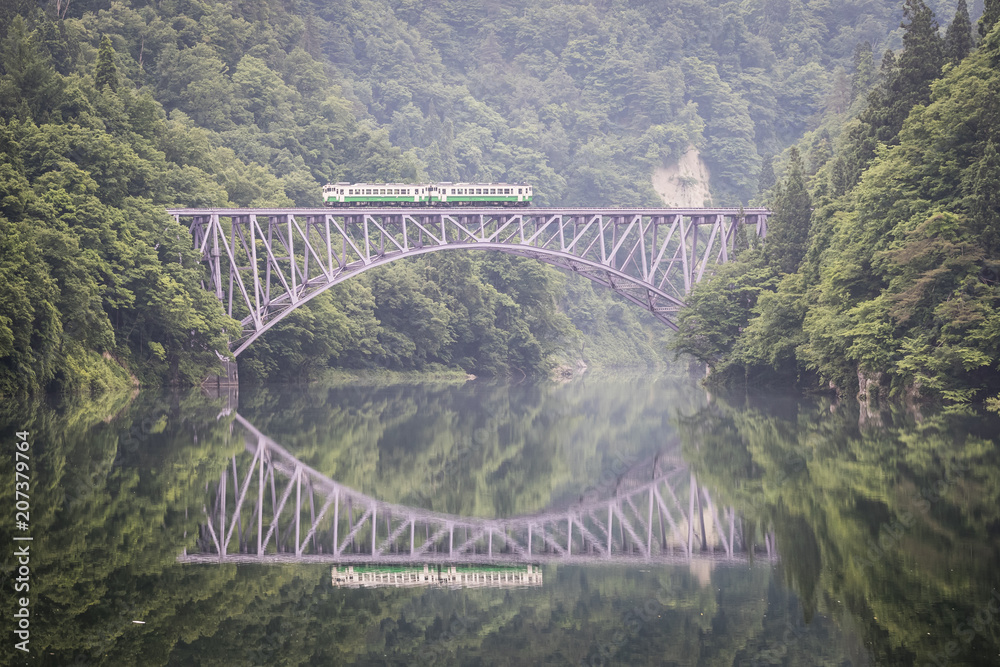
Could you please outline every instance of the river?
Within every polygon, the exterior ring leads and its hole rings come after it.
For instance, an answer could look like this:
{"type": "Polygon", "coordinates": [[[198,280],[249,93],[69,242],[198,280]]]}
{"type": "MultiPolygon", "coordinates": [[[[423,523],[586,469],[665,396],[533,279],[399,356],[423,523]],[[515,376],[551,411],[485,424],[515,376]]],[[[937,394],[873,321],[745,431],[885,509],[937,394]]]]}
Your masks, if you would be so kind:
{"type": "Polygon", "coordinates": [[[4,482],[8,545],[30,545],[29,592],[14,594],[18,563],[10,547],[4,557],[4,623],[10,625],[0,663],[35,665],[1000,665],[1000,420],[965,409],[868,409],[826,398],[766,393],[712,395],[691,382],[646,374],[595,374],[568,382],[415,381],[251,388],[216,397],[193,391],[8,403],[0,411],[5,479],[14,480],[16,442],[27,441],[30,523],[14,524],[15,484],[4,482]],[[30,654],[17,650],[12,617],[22,595],[28,595],[30,654]]]}

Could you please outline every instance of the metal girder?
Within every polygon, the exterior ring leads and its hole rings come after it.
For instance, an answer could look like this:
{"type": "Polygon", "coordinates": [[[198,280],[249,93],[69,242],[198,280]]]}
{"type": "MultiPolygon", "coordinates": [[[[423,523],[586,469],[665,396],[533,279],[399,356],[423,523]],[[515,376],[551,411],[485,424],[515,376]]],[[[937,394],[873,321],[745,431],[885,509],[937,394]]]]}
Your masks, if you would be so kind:
{"type": "Polygon", "coordinates": [[[778,558],[772,536],[767,536],[761,554],[742,534],[742,522],[731,507],[719,514],[707,489],[698,486],[682,458],[665,455],[632,467],[605,487],[574,504],[530,515],[493,519],[460,516],[381,501],[341,484],[304,464],[236,413],[233,434],[244,439],[246,452],[232,459],[208,493],[197,552],[180,556],[181,562],[312,562],[386,564],[441,563],[454,564],[571,562],[576,563],[679,563],[705,559],[714,563],[741,563],[778,558]],[[691,503],[687,512],[677,500],[689,478],[691,503]]]}
{"type": "Polygon", "coordinates": [[[241,321],[242,330],[232,337],[231,348],[235,355],[296,308],[341,281],[389,261],[444,250],[490,250],[532,258],[585,277],[612,290],[646,310],[667,326],[676,329],[675,314],[684,304],[684,297],[716,264],[727,262],[733,253],[738,226],[751,224],[759,236],[766,235],[769,209],[502,209],[382,208],[374,209],[173,209],[168,212],[189,227],[196,247],[209,267],[209,286],[231,316],[241,321]]]}

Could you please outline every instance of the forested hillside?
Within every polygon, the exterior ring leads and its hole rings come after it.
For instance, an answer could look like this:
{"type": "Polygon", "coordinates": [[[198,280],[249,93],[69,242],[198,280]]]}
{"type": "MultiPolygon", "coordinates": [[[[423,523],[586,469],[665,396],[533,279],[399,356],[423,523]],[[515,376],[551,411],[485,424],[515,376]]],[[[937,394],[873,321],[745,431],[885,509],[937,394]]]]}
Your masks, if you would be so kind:
{"type": "Polygon", "coordinates": [[[921,0],[906,0],[902,51],[885,54],[876,84],[857,118],[845,124],[826,160],[807,165],[796,150],[790,151],[784,177],[772,195],[775,211],[769,238],[695,291],[676,346],[710,364],[718,380],[756,382],[795,379],[868,399],[889,395],[963,402],[988,399],[1000,389],[1000,284],[997,277],[1000,266],[1000,159],[997,152],[1000,130],[1000,2],[989,0],[982,18],[974,25],[962,0],[946,30],[940,27],[932,12],[921,0]]]}
{"type": "MultiPolygon", "coordinates": [[[[893,0],[816,3],[785,0],[668,3],[466,3],[365,0],[349,4],[304,0],[203,1],[13,0],[0,7],[0,279],[0,394],[47,388],[95,389],[134,382],[191,382],[201,379],[233,325],[200,287],[201,269],[186,236],[162,211],[167,206],[317,205],[323,182],[372,180],[524,180],[534,183],[540,204],[648,205],[658,203],[650,175],[694,146],[710,168],[714,203],[747,203],[769,179],[770,157],[828,118],[843,116],[867,90],[871,56],[900,42],[899,5],[893,0]]],[[[329,366],[420,368],[441,364],[483,374],[543,372],[557,362],[628,363],[656,358],[660,331],[634,309],[546,267],[506,258],[439,256],[387,267],[331,290],[296,312],[240,358],[244,379],[302,378],[329,366]]]]}

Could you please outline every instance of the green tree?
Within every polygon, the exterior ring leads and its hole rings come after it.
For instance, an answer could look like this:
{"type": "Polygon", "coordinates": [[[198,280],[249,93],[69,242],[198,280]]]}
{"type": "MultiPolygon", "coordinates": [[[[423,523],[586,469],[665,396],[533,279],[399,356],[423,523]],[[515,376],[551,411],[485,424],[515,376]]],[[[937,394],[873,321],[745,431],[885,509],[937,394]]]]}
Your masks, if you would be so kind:
{"type": "Polygon", "coordinates": [[[984,11],[978,22],[978,30],[980,37],[984,38],[989,34],[1000,19],[1000,0],[984,0],[984,11]]]}
{"type": "Polygon", "coordinates": [[[903,49],[896,64],[896,68],[887,85],[887,98],[888,106],[884,126],[878,136],[887,138],[886,143],[894,143],[905,119],[912,108],[918,104],[926,104],[930,99],[930,82],[939,77],[944,60],[943,45],[932,10],[921,0],[906,0],[904,7],[904,20],[903,49]]]}
{"type": "Polygon", "coordinates": [[[119,84],[118,71],[115,62],[115,52],[112,45],[111,40],[108,35],[103,35],[99,46],[94,78],[97,89],[100,90],[107,86],[113,92],[118,90],[119,84]]]}
{"type": "Polygon", "coordinates": [[[52,109],[60,104],[64,89],[63,81],[56,72],[49,56],[39,48],[36,31],[29,30],[28,22],[21,16],[15,15],[0,46],[0,63],[3,73],[0,77],[0,116],[7,118],[28,118],[40,122],[47,119],[52,109]]]}
{"type": "Polygon", "coordinates": [[[56,286],[30,234],[30,227],[11,222],[0,214],[0,283],[3,287],[4,298],[0,302],[0,396],[10,396],[24,393],[28,389],[44,386],[55,376],[62,325],[56,305],[57,301],[56,286]]]}
{"type": "Polygon", "coordinates": [[[971,52],[975,45],[972,33],[972,27],[966,0],[959,0],[955,15],[945,34],[945,54],[948,61],[954,64],[958,64],[971,52]]]}
{"type": "Polygon", "coordinates": [[[867,41],[856,46],[853,57],[853,71],[851,79],[851,99],[852,103],[868,94],[876,78],[875,62],[871,44],[867,41]]]}
{"type": "Polygon", "coordinates": [[[776,183],[776,179],[773,167],[773,155],[769,154],[763,158],[762,162],[761,171],[758,180],[758,191],[761,195],[774,187],[776,183]]]}
{"type": "Polygon", "coordinates": [[[1000,251],[1000,157],[994,140],[990,139],[986,145],[972,181],[972,202],[970,210],[976,233],[983,235],[984,244],[991,256],[996,257],[1000,251]]]}
{"type": "Polygon", "coordinates": [[[764,246],[766,259],[782,273],[794,273],[806,254],[812,213],[812,203],[806,187],[801,159],[797,149],[793,147],[790,152],[789,159],[788,175],[776,193],[772,207],[773,214],[768,221],[768,232],[764,246]]]}
{"type": "Polygon", "coordinates": [[[695,287],[686,299],[687,307],[682,310],[678,319],[678,330],[669,345],[676,354],[688,354],[715,371],[725,369],[732,361],[730,355],[737,340],[752,318],[761,292],[773,290],[777,281],[775,270],[765,259],[760,249],[743,252],[739,260],[722,266],[712,277],[704,280],[695,287]]]}

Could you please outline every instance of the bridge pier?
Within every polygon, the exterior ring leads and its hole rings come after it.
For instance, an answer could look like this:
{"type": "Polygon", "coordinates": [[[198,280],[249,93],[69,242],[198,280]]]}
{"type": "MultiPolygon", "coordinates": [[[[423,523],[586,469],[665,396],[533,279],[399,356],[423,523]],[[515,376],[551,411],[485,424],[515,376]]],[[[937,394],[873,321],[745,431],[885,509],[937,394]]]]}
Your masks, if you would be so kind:
{"type": "Polygon", "coordinates": [[[236,362],[228,359],[217,353],[219,365],[214,370],[215,372],[208,375],[202,383],[202,388],[213,395],[221,396],[230,394],[238,390],[238,366],[236,362]]]}

